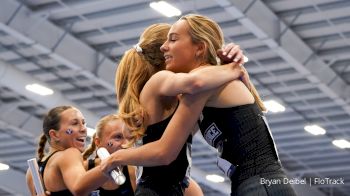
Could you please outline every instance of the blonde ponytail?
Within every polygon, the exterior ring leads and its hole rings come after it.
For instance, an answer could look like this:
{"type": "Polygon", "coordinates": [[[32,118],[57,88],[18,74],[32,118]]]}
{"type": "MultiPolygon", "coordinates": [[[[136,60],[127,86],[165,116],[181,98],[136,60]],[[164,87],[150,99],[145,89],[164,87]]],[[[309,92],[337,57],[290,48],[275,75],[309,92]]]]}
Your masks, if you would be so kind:
{"type": "Polygon", "coordinates": [[[267,110],[259,94],[254,85],[251,81],[249,81],[250,85],[249,84],[249,89],[254,98],[256,103],[260,109],[262,111],[266,112],[267,110]]]}
{"type": "Polygon", "coordinates": [[[144,120],[146,117],[146,113],[139,100],[140,94],[144,86],[151,76],[157,72],[165,69],[165,59],[162,52],[161,53],[160,48],[167,38],[167,34],[170,28],[169,24],[159,23],[161,24],[154,24],[147,28],[141,36],[138,45],[138,49],[133,48],[127,51],[122,58],[118,66],[115,83],[117,96],[119,105],[119,113],[120,117],[127,125],[133,138],[138,139],[144,135],[146,128],[144,120]]]}

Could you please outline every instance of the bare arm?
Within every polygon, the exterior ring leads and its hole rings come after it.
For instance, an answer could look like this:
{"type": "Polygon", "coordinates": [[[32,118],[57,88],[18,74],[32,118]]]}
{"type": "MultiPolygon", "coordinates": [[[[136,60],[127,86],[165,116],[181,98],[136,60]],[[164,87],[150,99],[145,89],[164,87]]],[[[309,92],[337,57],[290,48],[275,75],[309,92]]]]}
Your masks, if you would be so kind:
{"type": "Polygon", "coordinates": [[[162,81],[160,89],[160,95],[173,96],[184,93],[193,94],[218,87],[230,81],[237,79],[242,76],[244,72],[240,66],[244,64],[243,53],[239,45],[232,43],[225,45],[222,49],[217,51],[218,56],[221,60],[222,64],[227,64],[223,66],[207,66],[203,69],[198,69],[194,72],[188,74],[184,73],[170,74],[169,73],[167,77],[163,77],[162,80],[156,80],[156,82],[162,81]]]}
{"type": "Polygon", "coordinates": [[[200,186],[199,186],[197,182],[192,179],[190,179],[189,187],[185,189],[185,191],[184,196],[202,196],[204,195],[202,191],[200,186]]]}
{"type": "Polygon", "coordinates": [[[104,166],[102,162],[102,168],[107,167],[109,171],[119,165],[141,165],[146,166],[167,165],[176,159],[182,147],[191,133],[191,128],[194,127],[207,99],[209,96],[209,92],[205,92],[194,95],[184,95],[175,113],[162,136],[159,140],[141,146],[136,148],[123,149],[113,153],[104,166]]]}
{"type": "Polygon", "coordinates": [[[28,169],[26,173],[26,181],[28,189],[31,195],[32,196],[36,196],[35,188],[34,187],[33,180],[31,175],[31,171],[28,169]]]}
{"type": "Polygon", "coordinates": [[[63,179],[68,189],[75,195],[88,195],[92,191],[96,189],[106,182],[109,178],[104,174],[102,172],[101,167],[97,166],[90,170],[86,171],[83,164],[83,160],[81,154],[78,150],[74,148],[66,149],[61,156],[63,158],[59,161],[58,165],[63,177],[63,179]]]}
{"type": "Polygon", "coordinates": [[[136,168],[133,166],[127,166],[128,168],[129,175],[132,188],[135,193],[136,187],[136,168]]]}
{"type": "Polygon", "coordinates": [[[149,80],[146,85],[158,86],[155,92],[163,96],[174,96],[185,93],[190,94],[194,94],[215,88],[216,88],[226,83],[236,79],[243,75],[243,71],[241,67],[233,63],[220,66],[204,66],[189,73],[174,73],[170,71],[161,71],[154,75],[149,80]]]}

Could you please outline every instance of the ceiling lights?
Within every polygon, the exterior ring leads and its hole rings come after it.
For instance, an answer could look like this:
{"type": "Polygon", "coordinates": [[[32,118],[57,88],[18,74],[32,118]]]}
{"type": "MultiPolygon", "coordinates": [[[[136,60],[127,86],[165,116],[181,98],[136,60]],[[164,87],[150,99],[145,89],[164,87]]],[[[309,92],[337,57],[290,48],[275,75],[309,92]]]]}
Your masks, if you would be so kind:
{"type": "Polygon", "coordinates": [[[348,148],[350,148],[350,142],[344,139],[339,139],[337,140],[333,140],[332,143],[336,146],[343,149],[348,148]]]}
{"type": "Polygon", "coordinates": [[[270,111],[274,113],[282,112],[285,111],[285,107],[278,102],[274,100],[267,100],[269,101],[264,101],[264,104],[268,111],[270,111]]]}
{"type": "Polygon", "coordinates": [[[9,169],[9,165],[1,163],[0,164],[0,171],[3,170],[8,170],[9,169]]]}
{"type": "Polygon", "coordinates": [[[314,135],[324,135],[326,132],[326,130],[319,126],[314,124],[315,125],[308,125],[304,127],[304,130],[314,135]]]}
{"type": "Polygon", "coordinates": [[[157,2],[152,2],[150,3],[150,7],[162,14],[168,17],[178,16],[182,14],[180,10],[168,3],[164,1],[159,1],[157,2]]]}
{"type": "Polygon", "coordinates": [[[51,89],[46,87],[39,84],[33,83],[35,84],[29,84],[25,86],[26,90],[30,91],[43,96],[50,95],[52,95],[54,91],[51,89]]]}

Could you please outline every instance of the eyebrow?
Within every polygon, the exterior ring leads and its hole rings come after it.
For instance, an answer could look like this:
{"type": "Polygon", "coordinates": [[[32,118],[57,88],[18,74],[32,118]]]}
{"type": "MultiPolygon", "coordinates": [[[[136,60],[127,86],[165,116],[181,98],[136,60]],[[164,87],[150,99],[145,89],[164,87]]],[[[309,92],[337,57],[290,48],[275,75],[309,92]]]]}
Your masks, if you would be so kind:
{"type": "Polygon", "coordinates": [[[177,36],[179,34],[177,33],[170,33],[168,37],[169,37],[169,38],[173,36],[177,36]]]}
{"type": "Polygon", "coordinates": [[[72,122],[79,121],[77,122],[82,121],[84,123],[86,123],[85,119],[81,119],[81,120],[77,118],[72,119],[70,121],[72,122]]]}

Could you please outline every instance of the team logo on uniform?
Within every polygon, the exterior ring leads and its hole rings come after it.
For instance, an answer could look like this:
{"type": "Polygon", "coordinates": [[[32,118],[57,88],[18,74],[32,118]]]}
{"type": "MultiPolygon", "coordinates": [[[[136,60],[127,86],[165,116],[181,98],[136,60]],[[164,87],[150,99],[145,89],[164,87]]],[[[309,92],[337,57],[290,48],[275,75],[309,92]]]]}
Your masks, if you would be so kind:
{"type": "Polygon", "coordinates": [[[100,196],[100,190],[94,190],[96,191],[92,191],[89,196],[100,196]]]}
{"type": "Polygon", "coordinates": [[[207,142],[213,146],[215,146],[215,141],[222,133],[216,125],[217,124],[213,123],[205,130],[204,135],[204,137],[207,142]]]}

